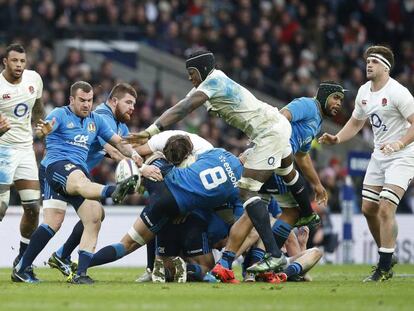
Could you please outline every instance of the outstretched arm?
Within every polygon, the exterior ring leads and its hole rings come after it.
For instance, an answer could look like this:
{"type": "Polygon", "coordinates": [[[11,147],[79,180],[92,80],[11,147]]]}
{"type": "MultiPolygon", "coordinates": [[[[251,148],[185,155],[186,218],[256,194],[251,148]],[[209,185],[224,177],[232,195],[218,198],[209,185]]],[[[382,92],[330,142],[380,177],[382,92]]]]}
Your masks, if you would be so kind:
{"type": "Polygon", "coordinates": [[[318,140],[319,143],[326,144],[338,144],[349,140],[355,136],[362,128],[364,125],[366,120],[359,120],[351,116],[351,117],[345,125],[336,135],[332,135],[327,133],[324,133],[318,140]]]}
{"type": "Polygon", "coordinates": [[[146,143],[149,138],[159,133],[166,128],[176,123],[181,120],[186,116],[206,102],[209,99],[207,95],[200,91],[196,91],[192,95],[181,100],[175,105],[166,111],[151,125],[145,130],[138,133],[131,134],[124,138],[125,142],[130,144],[137,145],[141,145],[146,143]]]}

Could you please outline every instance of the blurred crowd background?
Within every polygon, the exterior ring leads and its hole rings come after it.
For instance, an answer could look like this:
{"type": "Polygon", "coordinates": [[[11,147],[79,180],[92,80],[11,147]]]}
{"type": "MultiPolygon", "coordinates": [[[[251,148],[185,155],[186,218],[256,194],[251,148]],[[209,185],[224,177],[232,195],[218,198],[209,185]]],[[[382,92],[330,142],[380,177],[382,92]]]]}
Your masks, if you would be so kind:
{"type": "MultiPolygon", "coordinates": [[[[81,51],[72,48],[61,63],[56,63],[53,42],[63,38],[114,39],[129,40],[148,45],[182,58],[199,48],[207,48],[215,53],[218,66],[235,80],[250,88],[262,91],[286,103],[297,97],[314,95],[319,81],[332,80],[340,82],[348,90],[342,112],[333,120],[342,126],[348,119],[352,111],[357,90],[365,81],[365,62],[362,55],[367,46],[376,43],[385,43],[393,49],[396,57],[396,64],[391,75],[414,93],[414,0],[275,0],[241,1],[221,0],[166,1],[100,0],[0,0],[0,55],[4,55],[4,49],[10,42],[22,42],[28,51],[29,68],[36,70],[43,77],[44,87],[43,98],[47,112],[67,104],[69,87],[75,80],[88,80],[94,87],[96,105],[103,102],[114,84],[121,81],[114,78],[112,61],[105,60],[98,71],[93,71],[85,61],[81,51]]],[[[155,86],[150,90],[143,88],[138,80],[127,81],[134,86],[139,95],[135,108],[134,117],[129,125],[132,132],[145,128],[161,113],[179,100],[174,93],[167,94],[155,86]]],[[[176,127],[201,135],[216,146],[224,147],[237,154],[246,147],[247,139],[238,131],[227,128],[215,118],[208,117],[201,119],[188,118],[176,127]]],[[[317,168],[321,179],[330,194],[329,208],[333,212],[340,212],[340,186],[346,175],[345,159],[339,155],[317,168]]],[[[113,163],[106,159],[93,173],[95,180],[102,183],[113,180],[113,163]]],[[[414,209],[414,190],[410,187],[400,205],[399,212],[412,213],[414,209]]],[[[135,195],[129,198],[128,204],[145,204],[145,196],[135,195]]],[[[42,141],[35,141],[35,148],[39,161],[43,155],[44,147],[42,141]]],[[[361,134],[369,142],[373,141],[370,127],[368,123],[361,134]]],[[[11,204],[18,204],[18,198],[14,193],[11,204]]],[[[315,149],[311,152],[316,157],[319,151],[315,149]]]]}

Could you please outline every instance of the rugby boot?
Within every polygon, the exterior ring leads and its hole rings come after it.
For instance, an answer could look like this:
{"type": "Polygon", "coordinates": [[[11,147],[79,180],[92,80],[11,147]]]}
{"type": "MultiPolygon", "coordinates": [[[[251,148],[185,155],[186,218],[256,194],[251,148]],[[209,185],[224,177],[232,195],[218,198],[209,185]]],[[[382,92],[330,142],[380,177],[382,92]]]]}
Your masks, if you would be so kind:
{"type": "Polygon", "coordinates": [[[310,232],[312,232],[316,229],[321,226],[321,220],[320,216],[316,213],[314,211],[311,215],[304,217],[300,217],[297,221],[293,226],[293,227],[297,227],[306,226],[309,228],[310,232]]]}
{"type": "Polygon", "coordinates": [[[39,279],[37,279],[33,271],[33,269],[31,265],[24,270],[25,271],[19,272],[15,269],[13,269],[11,276],[11,280],[14,282],[35,283],[39,283],[39,279]]]}
{"type": "Polygon", "coordinates": [[[186,283],[187,279],[187,275],[186,264],[184,260],[180,257],[178,256],[172,259],[172,260],[175,270],[174,278],[174,282],[181,283],[186,283]]]}
{"type": "Polygon", "coordinates": [[[137,176],[132,176],[117,184],[115,189],[111,196],[112,199],[115,204],[121,204],[127,194],[132,193],[134,192],[137,185],[137,176]]]}
{"type": "Polygon", "coordinates": [[[146,268],[145,272],[134,281],[140,283],[151,282],[152,280],[152,273],[151,269],[147,268],[146,268]]]}
{"type": "Polygon", "coordinates": [[[280,258],[274,257],[268,253],[266,253],[262,260],[258,262],[247,268],[247,272],[260,273],[269,271],[278,272],[282,270],[285,265],[286,265],[287,261],[286,257],[283,254],[280,258]]]}
{"type": "Polygon", "coordinates": [[[231,283],[236,284],[240,282],[235,278],[234,273],[233,271],[222,266],[221,264],[217,263],[214,268],[210,271],[211,275],[212,275],[217,279],[224,283],[231,283]]]}
{"type": "Polygon", "coordinates": [[[74,261],[73,263],[69,258],[64,259],[60,257],[54,252],[48,260],[48,264],[51,268],[55,268],[59,270],[64,276],[68,276],[72,273],[76,273],[77,269],[77,265],[74,261]]]}
{"type": "Polygon", "coordinates": [[[372,274],[364,279],[363,282],[382,282],[391,279],[393,275],[393,271],[390,269],[389,271],[381,270],[379,267],[375,266],[374,265],[372,272],[372,274]]]}

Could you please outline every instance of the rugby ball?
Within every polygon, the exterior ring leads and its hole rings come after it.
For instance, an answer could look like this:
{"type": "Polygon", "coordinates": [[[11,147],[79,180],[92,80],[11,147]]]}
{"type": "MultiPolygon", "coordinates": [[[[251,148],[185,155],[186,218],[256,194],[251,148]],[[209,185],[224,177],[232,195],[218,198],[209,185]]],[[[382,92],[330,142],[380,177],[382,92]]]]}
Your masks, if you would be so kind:
{"type": "Polygon", "coordinates": [[[130,178],[130,177],[134,177],[137,183],[137,185],[139,185],[141,180],[141,175],[137,166],[133,160],[129,159],[122,159],[118,164],[115,171],[115,177],[116,183],[120,183],[130,178]]]}

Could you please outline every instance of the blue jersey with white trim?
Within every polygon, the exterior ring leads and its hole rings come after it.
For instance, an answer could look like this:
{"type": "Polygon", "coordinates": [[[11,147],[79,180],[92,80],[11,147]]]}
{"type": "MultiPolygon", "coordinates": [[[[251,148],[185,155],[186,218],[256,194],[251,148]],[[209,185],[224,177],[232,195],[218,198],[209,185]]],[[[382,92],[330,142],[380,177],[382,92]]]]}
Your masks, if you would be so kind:
{"type": "Polygon", "coordinates": [[[178,206],[179,206],[181,213],[186,213],[197,208],[213,209],[226,203],[234,203],[238,201],[239,197],[239,191],[237,186],[237,182],[241,177],[243,169],[242,165],[237,157],[223,149],[215,148],[201,154],[193,164],[186,168],[172,168],[170,172],[165,176],[164,181],[176,200],[178,206]]]}
{"type": "Polygon", "coordinates": [[[316,99],[307,97],[304,97],[295,99],[287,105],[284,109],[288,109],[292,116],[291,124],[292,128],[292,132],[290,141],[294,155],[298,151],[306,153],[310,150],[312,141],[321,130],[322,119],[316,99]]]}
{"type": "MultiPolygon", "coordinates": [[[[99,114],[113,131],[115,133],[122,137],[129,134],[128,128],[125,123],[120,122],[116,120],[111,108],[107,103],[103,103],[98,105],[94,111],[97,114],[99,114]]],[[[87,165],[89,171],[96,167],[99,163],[104,157],[106,153],[103,147],[107,142],[102,138],[99,135],[96,140],[90,145],[87,160],[87,165]]]]}
{"type": "Polygon", "coordinates": [[[46,117],[46,121],[50,121],[55,118],[56,122],[51,133],[46,138],[46,154],[41,163],[46,168],[52,163],[63,160],[67,160],[75,164],[79,165],[88,170],[86,162],[90,146],[98,136],[108,142],[115,134],[113,130],[108,126],[102,117],[98,114],[91,112],[87,117],[83,118],[79,117],[73,113],[69,106],[56,108],[46,117]]]}

